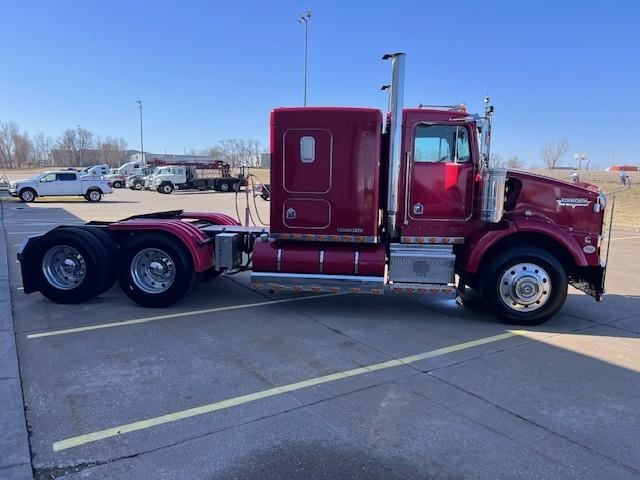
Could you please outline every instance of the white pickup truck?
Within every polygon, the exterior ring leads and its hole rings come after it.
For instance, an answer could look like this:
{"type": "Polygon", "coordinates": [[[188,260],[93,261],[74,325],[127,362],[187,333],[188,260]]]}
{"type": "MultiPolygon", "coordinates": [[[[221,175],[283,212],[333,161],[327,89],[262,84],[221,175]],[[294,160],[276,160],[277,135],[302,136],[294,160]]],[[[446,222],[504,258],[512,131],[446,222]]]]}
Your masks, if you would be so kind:
{"type": "Polygon", "coordinates": [[[107,181],[99,178],[91,178],[83,177],[79,172],[67,170],[68,171],[48,171],[38,175],[30,179],[23,179],[10,182],[9,187],[9,192],[13,197],[18,197],[24,202],[32,202],[39,196],[43,197],[48,196],[82,196],[87,200],[91,202],[97,202],[101,200],[103,194],[108,194],[113,192],[107,181]]]}

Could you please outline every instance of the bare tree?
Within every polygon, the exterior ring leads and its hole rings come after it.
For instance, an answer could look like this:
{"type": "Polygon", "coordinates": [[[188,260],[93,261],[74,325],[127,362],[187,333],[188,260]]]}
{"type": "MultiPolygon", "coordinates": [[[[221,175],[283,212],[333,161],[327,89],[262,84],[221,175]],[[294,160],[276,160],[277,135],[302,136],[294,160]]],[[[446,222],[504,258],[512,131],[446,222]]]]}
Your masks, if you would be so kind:
{"type": "Polygon", "coordinates": [[[14,134],[13,142],[14,146],[14,165],[17,167],[25,167],[30,166],[31,154],[33,147],[33,145],[27,133],[18,133],[20,132],[14,134]]]}
{"type": "Polygon", "coordinates": [[[524,163],[520,160],[518,156],[513,156],[509,158],[508,158],[505,163],[506,168],[511,169],[521,169],[524,167],[524,163]]]}
{"type": "Polygon", "coordinates": [[[52,141],[50,137],[45,137],[44,133],[38,133],[33,139],[33,148],[31,154],[31,163],[38,166],[43,166],[49,164],[49,154],[52,147],[52,141]]]}
{"type": "Polygon", "coordinates": [[[550,169],[558,168],[561,159],[567,152],[569,148],[569,143],[567,139],[562,139],[557,141],[551,140],[544,144],[541,149],[541,156],[546,167],[550,169]]]}
{"type": "Polygon", "coordinates": [[[90,153],[94,146],[94,134],[88,130],[79,127],[75,129],[68,129],[58,138],[57,147],[60,152],[59,156],[63,158],[56,159],[56,163],[61,164],[68,162],[67,165],[74,166],[85,166],[95,162],[95,155],[90,153]]]}
{"type": "Polygon", "coordinates": [[[0,162],[4,168],[14,168],[14,160],[15,146],[14,144],[15,136],[18,132],[18,126],[13,122],[0,122],[0,162]]]}
{"type": "Polygon", "coordinates": [[[495,153],[491,153],[489,160],[489,167],[492,168],[500,168],[504,167],[504,162],[502,158],[499,154],[495,153]]]}
{"type": "Polygon", "coordinates": [[[112,166],[120,165],[125,162],[127,155],[127,144],[125,140],[121,138],[107,137],[104,140],[97,136],[96,143],[97,157],[95,160],[96,163],[106,163],[112,166]]]}

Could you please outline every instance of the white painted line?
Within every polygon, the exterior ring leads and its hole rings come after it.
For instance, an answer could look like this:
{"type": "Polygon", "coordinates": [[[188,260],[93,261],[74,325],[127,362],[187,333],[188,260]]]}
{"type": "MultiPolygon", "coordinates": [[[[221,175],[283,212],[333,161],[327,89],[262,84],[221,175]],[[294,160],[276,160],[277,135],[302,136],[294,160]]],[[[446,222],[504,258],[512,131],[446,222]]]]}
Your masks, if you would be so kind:
{"type": "Polygon", "coordinates": [[[347,293],[329,293],[327,294],[311,295],[252,303],[235,305],[198,310],[146,317],[122,321],[91,325],[80,327],[48,331],[26,335],[30,339],[69,334],[102,329],[124,326],[183,317],[199,315],[210,313],[257,307],[282,303],[286,303],[349,294],[347,293]]]}
{"type": "Polygon", "coordinates": [[[630,236],[626,237],[623,237],[611,238],[612,241],[622,240],[639,239],[640,239],[640,236],[630,236]]]}
{"type": "MultiPolygon", "coordinates": [[[[41,231],[35,232],[31,231],[33,232],[7,232],[8,235],[40,235],[46,233],[41,231]]],[[[7,226],[6,224],[5,227],[7,226]]]]}
{"type": "Polygon", "coordinates": [[[458,344],[406,357],[375,364],[280,386],[200,406],[110,428],[69,438],[53,443],[53,451],[59,451],[132,432],[205,414],[234,407],[258,400],[360,375],[382,370],[411,364],[419,361],[510,338],[519,334],[516,330],[505,333],[458,344]]]}

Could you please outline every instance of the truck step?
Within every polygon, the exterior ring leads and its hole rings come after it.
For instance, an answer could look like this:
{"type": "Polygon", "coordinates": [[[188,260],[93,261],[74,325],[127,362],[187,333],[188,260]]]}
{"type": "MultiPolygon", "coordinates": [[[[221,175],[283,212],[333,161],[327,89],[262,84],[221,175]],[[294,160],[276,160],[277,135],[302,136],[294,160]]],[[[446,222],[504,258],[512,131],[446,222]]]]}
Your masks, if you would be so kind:
{"type": "Polygon", "coordinates": [[[456,293],[456,286],[453,284],[438,284],[416,283],[393,283],[386,286],[391,293],[427,294],[444,295],[446,296],[455,297],[456,293]]]}
{"type": "Polygon", "coordinates": [[[253,272],[251,276],[252,287],[259,290],[282,290],[306,292],[352,293],[375,294],[384,294],[384,278],[372,276],[333,275],[266,272],[253,272]]]}

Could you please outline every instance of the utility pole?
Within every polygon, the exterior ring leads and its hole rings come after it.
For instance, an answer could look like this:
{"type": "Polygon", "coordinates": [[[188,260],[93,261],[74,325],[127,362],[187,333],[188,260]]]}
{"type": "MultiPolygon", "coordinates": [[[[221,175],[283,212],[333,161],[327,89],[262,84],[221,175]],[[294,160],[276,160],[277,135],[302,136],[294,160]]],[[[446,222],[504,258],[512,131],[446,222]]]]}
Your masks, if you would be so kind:
{"type": "Polygon", "coordinates": [[[304,24],[305,30],[304,56],[304,106],[307,107],[307,69],[308,47],[308,24],[310,20],[311,16],[311,11],[307,11],[306,15],[299,15],[298,20],[299,23],[304,24]]]}
{"type": "Polygon", "coordinates": [[[145,160],[145,156],[143,142],[143,108],[142,103],[140,99],[138,99],[137,102],[139,110],[140,122],[140,143],[142,160],[142,164],[146,164],[145,160]]]}

